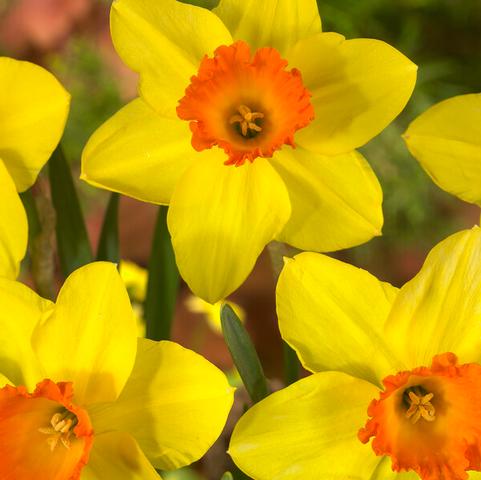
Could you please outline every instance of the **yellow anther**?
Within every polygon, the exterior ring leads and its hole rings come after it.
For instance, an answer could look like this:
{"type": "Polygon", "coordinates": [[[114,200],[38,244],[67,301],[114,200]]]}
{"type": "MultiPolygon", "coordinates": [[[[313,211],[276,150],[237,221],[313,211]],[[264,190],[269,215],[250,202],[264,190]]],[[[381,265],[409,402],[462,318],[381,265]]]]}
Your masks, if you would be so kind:
{"type": "Polygon", "coordinates": [[[51,418],[49,427],[43,427],[38,429],[39,432],[48,435],[47,442],[52,452],[54,450],[60,441],[68,450],[71,444],[70,437],[78,421],[77,417],[71,412],[65,409],[65,412],[54,414],[51,418]]]}
{"type": "Polygon", "coordinates": [[[257,133],[262,131],[261,127],[255,123],[256,120],[264,118],[264,114],[259,112],[252,112],[250,108],[244,105],[240,105],[237,110],[239,114],[236,114],[231,117],[229,121],[230,124],[239,123],[240,125],[242,135],[246,137],[252,131],[257,132],[257,133]]]}
{"type": "Polygon", "coordinates": [[[432,398],[434,397],[434,393],[429,393],[425,395],[418,395],[412,391],[408,393],[410,402],[410,406],[406,413],[406,418],[410,418],[412,423],[414,424],[418,422],[421,417],[426,421],[431,422],[435,420],[435,409],[431,402],[432,398]]]}

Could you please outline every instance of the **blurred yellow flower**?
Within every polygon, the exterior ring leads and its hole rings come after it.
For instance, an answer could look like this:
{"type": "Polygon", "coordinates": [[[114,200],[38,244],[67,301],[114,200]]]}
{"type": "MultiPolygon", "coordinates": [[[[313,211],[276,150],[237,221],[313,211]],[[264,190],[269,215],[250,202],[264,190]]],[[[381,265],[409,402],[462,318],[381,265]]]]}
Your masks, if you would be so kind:
{"type": "Polygon", "coordinates": [[[224,303],[228,303],[232,308],[242,323],[245,321],[245,311],[236,303],[229,301],[221,301],[211,304],[194,295],[190,295],[186,301],[187,308],[192,312],[202,314],[204,315],[210,328],[217,333],[222,334],[220,316],[221,308],[224,303]]]}
{"type": "Polygon", "coordinates": [[[121,260],[119,266],[119,272],[131,299],[132,300],[138,303],[143,303],[145,299],[147,287],[148,275],[148,271],[131,261],[125,260],[121,260]]]}
{"type": "Polygon", "coordinates": [[[57,145],[62,135],[69,110],[70,96],[51,74],[39,66],[5,57],[0,57],[0,145],[0,277],[16,278],[20,262],[24,257],[27,245],[28,226],[25,211],[17,193],[26,190],[34,183],[39,172],[57,145]]]}
{"type": "Polygon", "coordinates": [[[451,98],[434,105],[412,122],[403,137],[410,151],[436,184],[441,188],[465,201],[481,206],[481,94],[468,94],[451,98]]]}
{"type": "Polygon", "coordinates": [[[39,297],[25,285],[6,279],[0,279],[0,300],[3,307],[0,317],[1,340],[0,346],[0,478],[20,480],[45,479],[68,480],[143,479],[159,479],[154,468],[169,470],[180,468],[200,458],[214,442],[222,430],[233,400],[233,391],[223,373],[201,356],[172,342],[155,342],[137,337],[135,324],[127,293],[114,264],[99,262],[80,268],[67,279],[55,304],[39,297]]]}
{"type": "Polygon", "coordinates": [[[229,452],[238,466],[255,480],[323,479],[398,480],[459,480],[472,479],[481,478],[481,396],[481,230],[477,227],[450,236],[432,250],[418,275],[399,290],[378,280],[367,272],[323,255],[305,252],[288,261],[281,274],[277,289],[277,307],[281,335],[297,352],[304,367],[313,374],[270,396],[253,407],[239,421],[233,433],[229,452]]]}
{"type": "Polygon", "coordinates": [[[82,155],[82,178],[95,186],[119,192],[152,203],[169,204],[168,224],[180,273],[195,294],[212,304],[229,295],[245,280],[265,245],[275,239],[305,250],[331,251],[359,244],[382,232],[382,190],[369,164],[355,150],[384,129],[404,107],[415,85],[416,65],[385,42],[369,39],[347,40],[337,33],[323,33],[315,0],[222,0],[213,11],[171,0],[115,0],[111,12],[111,28],[114,45],[125,63],[140,74],[139,97],[123,108],[93,134],[82,155]]]}

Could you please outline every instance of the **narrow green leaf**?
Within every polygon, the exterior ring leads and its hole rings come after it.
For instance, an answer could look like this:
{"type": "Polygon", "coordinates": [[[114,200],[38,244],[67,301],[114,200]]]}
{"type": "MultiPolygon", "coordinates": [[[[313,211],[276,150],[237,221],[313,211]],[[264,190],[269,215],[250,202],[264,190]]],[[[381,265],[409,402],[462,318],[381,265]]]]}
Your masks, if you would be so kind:
{"type": "Polygon", "coordinates": [[[290,385],[299,379],[300,370],[301,368],[299,360],[295,351],[285,342],[283,342],[284,366],[284,371],[285,381],[286,385],[290,385]]]}
{"type": "Polygon", "coordinates": [[[102,261],[107,261],[115,263],[119,263],[120,259],[119,240],[118,212],[119,210],[119,193],[112,192],[106,210],[102,228],[97,253],[97,260],[102,261]]]}
{"type": "Polygon", "coordinates": [[[232,474],[233,473],[226,471],[228,472],[226,472],[222,475],[221,480],[233,480],[234,478],[232,474]]]}
{"type": "Polygon", "coordinates": [[[233,310],[228,304],[223,304],[221,311],[221,323],[223,335],[236,367],[251,399],[255,403],[266,397],[269,393],[266,379],[256,351],[252,342],[241,322],[233,310]]]}
{"type": "Polygon", "coordinates": [[[151,256],[149,264],[149,273],[146,297],[144,308],[144,315],[146,323],[146,337],[153,340],[169,340],[179,285],[179,275],[176,264],[170,236],[167,226],[167,206],[160,206],[152,244],[151,256]]]}
{"type": "Polygon", "coordinates": [[[59,145],[49,160],[49,168],[50,184],[52,200],[56,214],[56,234],[58,251],[62,272],[66,276],[81,266],[92,261],[92,252],[80,205],[69,166],[59,145]]]}
{"type": "Polygon", "coordinates": [[[181,0],[182,3],[185,3],[190,4],[195,6],[199,6],[204,8],[211,9],[217,6],[219,2],[219,0],[181,0]]]}

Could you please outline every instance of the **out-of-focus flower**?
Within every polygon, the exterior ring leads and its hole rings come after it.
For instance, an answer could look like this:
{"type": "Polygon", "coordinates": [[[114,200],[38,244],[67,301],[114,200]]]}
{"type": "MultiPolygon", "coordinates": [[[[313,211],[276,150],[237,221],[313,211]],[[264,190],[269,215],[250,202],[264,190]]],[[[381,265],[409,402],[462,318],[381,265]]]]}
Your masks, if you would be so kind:
{"type": "Polygon", "coordinates": [[[481,206],[481,94],[469,94],[451,98],[433,106],[411,123],[404,136],[407,146],[412,154],[439,187],[467,202],[474,203],[481,206]]]}
{"type": "Polygon", "coordinates": [[[229,304],[237,315],[241,322],[245,322],[245,311],[236,303],[229,301],[225,302],[221,301],[211,304],[194,295],[190,295],[186,301],[187,308],[192,312],[204,315],[208,324],[214,332],[221,334],[222,332],[220,318],[221,307],[225,303],[229,304]]]}
{"type": "Polygon", "coordinates": [[[206,452],[222,430],[233,400],[233,390],[228,384],[224,374],[202,357],[172,342],[154,342],[142,338],[138,339],[128,296],[114,264],[99,262],[80,268],[67,279],[55,304],[41,298],[22,284],[6,279],[0,279],[1,314],[0,370],[2,385],[0,392],[0,477],[18,480],[45,479],[68,480],[159,479],[154,467],[169,470],[179,468],[196,460],[206,452]]]}
{"type": "Polygon", "coordinates": [[[415,479],[420,477],[424,480],[460,480],[481,478],[481,380],[481,230],[476,227],[449,237],[432,250],[419,274],[399,290],[378,280],[365,271],[320,254],[303,253],[288,261],[280,277],[277,289],[277,307],[282,336],[297,352],[305,368],[314,374],[274,394],[257,404],[242,417],[234,430],[229,452],[239,467],[255,480],[315,478],[355,478],[361,480],[415,479]]]}
{"type": "Polygon", "coordinates": [[[212,11],[175,1],[115,0],[111,13],[111,28],[114,45],[125,63],[140,74],[140,97],[127,105],[96,131],[83,152],[82,178],[95,186],[119,192],[152,203],[169,204],[168,224],[179,270],[194,293],[212,304],[227,296],[245,280],[265,245],[274,238],[305,250],[331,251],[363,243],[382,231],[382,193],[376,177],[364,158],[353,150],[367,142],[392,121],[405,106],[415,84],[416,66],[398,51],[383,42],[369,39],[345,40],[341,34],[323,33],[315,0],[242,0],[224,0],[212,11]]]}
{"type": "Polygon", "coordinates": [[[25,254],[27,243],[28,226],[25,212],[18,193],[26,190],[34,183],[39,172],[48,159],[61,138],[69,110],[70,96],[51,74],[39,66],[26,62],[21,62],[10,58],[0,57],[0,236],[0,277],[15,278],[18,273],[19,265],[25,254]]]}
{"type": "Polygon", "coordinates": [[[146,294],[148,275],[148,271],[131,261],[125,260],[121,260],[119,267],[119,272],[131,299],[132,300],[138,303],[144,302],[146,294]]]}

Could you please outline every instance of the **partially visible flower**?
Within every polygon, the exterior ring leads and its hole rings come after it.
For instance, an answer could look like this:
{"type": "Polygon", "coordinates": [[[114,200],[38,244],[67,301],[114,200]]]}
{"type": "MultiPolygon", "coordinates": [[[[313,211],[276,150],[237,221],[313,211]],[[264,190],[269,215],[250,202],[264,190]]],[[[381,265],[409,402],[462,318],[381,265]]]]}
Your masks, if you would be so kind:
{"type": "Polygon", "coordinates": [[[416,65],[385,42],[369,39],[347,40],[340,34],[322,32],[316,0],[222,0],[212,11],[172,0],[115,0],[111,6],[111,28],[114,47],[127,65],[140,74],[139,97],[123,108],[94,133],[82,154],[82,178],[95,186],[119,192],[149,202],[169,205],[168,225],[180,273],[194,293],[210,303],[218,302],[240,286],[252,269],[264,246],[275,239],[305,250],[332,251],[360,244],[382,232],[382,191],[372,169],[357,149],[383,130],[403,109],[415,85],[416,65]]]}
{"type": "Polygon", "coordinates": [[[222,334],[220,315],[222,305],[225,303],[229,304],[239,318],[241,322],[245,322],[245,311],[236,303],[229,301],[221,301],[211,304],[194,295],[190,295],[186,300],[186,304],[189,310],[194,313],[198,313],[204,315],[210,328],[215,332],[219,334],[222,334]]]}
{"type": "Polygon", "coordinates": [[[288,261],[281,274],[277,289],[277,308],[282,336],[297,352],[305,368],[313,374],[270,396],[253,407],[239,421],[233,433],[229,452],[238,466],[255,480],[296,479],[413,480],[420,477],[424,480],[461,480],[481,478],[481,333],[481,230],[476,227],[449,237],[432,250],[418,275],[399,290],[378,280],[367,272],[321,254],[303,253],[288,261]]]}
{"type": "Polygon", "coordinates": [[[28,227],[25,211],[18,195],[27,189],[34,183],[39,172],[57,145],[62,135],[69,110],[70,96],[51,74],[39,66],[5,57],[0,57],[0,242],[0,277],[17,278],[20,262],[26,253],[28,227]]]}
{"type": "Polygon", "coordinates": [[[143,303],[145,299],[147,287],[148,275],[148,271],[130,260],[121,260],[119,266],[119,271],[122,279],[125,285],[130,298],[137,303],[143,303]]]}
{"type": "Polygon", "coordinates": [[[481,94],[468,94],[451,98],[434,105],[412,122],[405,133],[404,138],[409,150],[437,185],[441,188],[465,201],[481,206],[481,94]]]}
{"type": "Polygon", "coordinates": [[[20,480],[107,480],[159,479],[154,468],[169,470],[179,468],[196,460],[204,454],[221,432],[233,400],[233,390],[228,384],[224,374],[202,357],[172,342],[155,342],[137,337],[135,323],[127,294],[114,264],[99,262],[80,268],[67,279],[55,304],[41,298],[23,284],[0,278],[0,333],[0,478],[20,480]]]}

